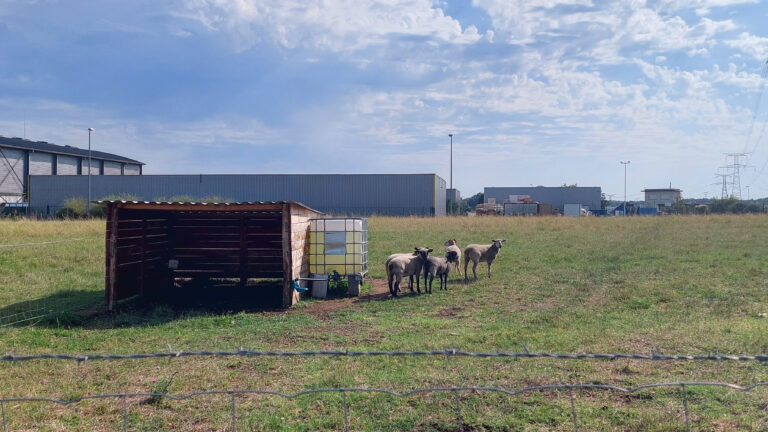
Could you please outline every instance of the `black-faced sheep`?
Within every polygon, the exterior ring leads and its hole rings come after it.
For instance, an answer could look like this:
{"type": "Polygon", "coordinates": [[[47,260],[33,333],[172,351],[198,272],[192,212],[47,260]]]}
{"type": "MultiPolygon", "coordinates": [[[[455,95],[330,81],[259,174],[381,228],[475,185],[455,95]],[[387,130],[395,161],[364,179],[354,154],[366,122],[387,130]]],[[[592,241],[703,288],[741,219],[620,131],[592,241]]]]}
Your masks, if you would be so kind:
{"type": "Polygon", "coordinates": [[[459,247],[455,238],[445,241],[446,251],[452,251],[456,253],[456,260],[454,264],[455,268],[459,275],[463,275],[460,268],[461,254],[461,250],[459,247]]]}
{"type": "MultiPolygon", "coordinates": [[[[428,258],[428,254],[434,249],[414,247],[414,254],[397,254],[390,256],[386,263],[386,269],[389,289],[392,296],[396,297],[399,290],[402,279],[407,276],[411,277],[414,276],[417,278],[417,289],[420,294],[421,292],[418,279],[421,273],[423,267],[428,258]]],[[[409,288],[413,291],[412,284],[409,288]]]]}
{"type": "Polygon", "coordinates": [[[427,258],[426,265],[424,266],[425,292],[432,294],[432,283],[436,275],[440,279],[440,289],[444,289],[447,290],[447,282],[450,271],[453,264],[458,262],[458,257],[455,251],[449,250],[444,258],[431,256],[427,258]]]}

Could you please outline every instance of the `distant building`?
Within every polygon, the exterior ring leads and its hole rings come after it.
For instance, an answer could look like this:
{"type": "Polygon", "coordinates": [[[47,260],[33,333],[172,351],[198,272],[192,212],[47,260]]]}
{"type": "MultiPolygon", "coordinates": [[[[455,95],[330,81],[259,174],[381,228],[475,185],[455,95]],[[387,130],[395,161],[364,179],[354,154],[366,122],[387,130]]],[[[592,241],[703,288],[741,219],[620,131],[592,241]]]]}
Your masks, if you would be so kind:
{"type": "MultiPolygon", "coordinates": [[[[88,175],[89,168],[88,159],[88,150],[70,146],[63,146],[41,141],[32,141],[20,138],[8,138],[0,135],[0,204],[7,203],[27,203],[29,195],[29,178],[33,175],[88,175]]],[[[141,175],[144,163],[118,155],[91,150],[91,176],[106,175],[141,175]]]]}
{"type": "Polygon", "coordinates": [[[672,205],[681,200],[682,196],[681,194],[682,190],[674,188],[666,188],[662,189],[644,189],[645,198],[644,200],[647,207],[653,207],[661,211],[672,206],[672,205]]]}
{"type": "Polygon", "coordinates": [[[601,187],[551,187],[537,186],[535,187],[488,187],[484,188],[484,199],[486,203],[495,201],[498,204],[502,204],[505,200],[509,200],[510,196],[529,196],[532,202],[544,203],[552,205],[552,211],[562,213],[566,204],[580,204],[583,209],[590,210],[596,210],[601,208],[601,187]]]}
{"type": "MultiPolygon", "coordinates": [[[[295,201],[327,214],[363,216],[376,215],[401,216],[446,216],[446,181],[435,174],[225,174],[189,175],[98,176],[92,179],[92,197],[96,200],[109,195],[128,194],[147,201],[188,200],[216,200],[246,202],[263,201],[295,201]]],[[[35,175],[30,177],[30,211],[36,214],[53,215],[66,199],[73,197],[86,197],[88,193],[88,180],[80,176],[35,175]]]]}

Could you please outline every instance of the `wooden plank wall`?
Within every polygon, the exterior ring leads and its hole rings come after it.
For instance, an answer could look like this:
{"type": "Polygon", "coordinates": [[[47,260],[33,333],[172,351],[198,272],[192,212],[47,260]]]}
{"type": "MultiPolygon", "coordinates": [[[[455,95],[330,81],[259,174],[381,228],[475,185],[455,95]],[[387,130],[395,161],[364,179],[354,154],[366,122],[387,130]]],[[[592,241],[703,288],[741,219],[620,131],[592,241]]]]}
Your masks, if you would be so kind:
{"type": "Polygon", "coordinates": [[[114,302],[142,293],[148,288],[164,284],[168,278],[168,241],[169,222],[167,217],[161,213],[122,209],[110,205],[108,209],[107,234],[107,308],[112,309],[114,302]]]}
{"type": "Polygon", "coordinates": [[[281,211],[230,211],[210,210],[128,209],[109,204],[106,239],[106,297],[108,308],[112,309],[115,301],[160,288],[169,288],[175,278],[215,278],[238,279],[244,284],[250,279],[283,279],[283,306],[287,307],[299,300],[290,283],[294,278],[308,276],[308,245],[309,219],[319,215],[300,206],[284,204],[281,211]],[[178,260],[178,268],[169,270],[169,260],[178,260]]]}
{"type": "Polygon", "coordinates": [[[204,212],[176,212],[173,229],[175,240],[174,248],[171,252],[171,258],[178,260],[178,268],[174,272],[175,277],[239,278],[243,284],[249,278],[283,278],[281,225],[280,212],[220,212],[206,211],[204,212]]]}

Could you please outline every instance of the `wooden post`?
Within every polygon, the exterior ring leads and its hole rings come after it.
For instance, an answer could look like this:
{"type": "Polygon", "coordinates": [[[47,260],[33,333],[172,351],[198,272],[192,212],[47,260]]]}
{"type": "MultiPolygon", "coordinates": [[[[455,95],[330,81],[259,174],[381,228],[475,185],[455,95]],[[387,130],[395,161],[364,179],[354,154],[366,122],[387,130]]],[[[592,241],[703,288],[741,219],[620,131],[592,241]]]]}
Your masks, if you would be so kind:
{"type": "Polygon", "coordinates": [[[140,266],[139,273],[139,294],[142,295],[144,294],[145,280],[145,267],[146,245],[147,218],[146,213],[142,213],[142,234],[140,246],[141,256],[140,266]]]}
{"type": "Polygon", "coordinates": [[[116,296],[116,281],[117,255],[118,218],[118,208],[117,204],[108,204],[108,211],[109,237],[107,241],[107,276],[106,298],[107,306],[109,311],[113,310],[116,296]]]}
{"type": "Polygon", "coordinates": [[[292,253],[291,230],[291,209],[290,204],[286,203],[282,205],[282,248],[283,270],[283,285],[282,306],[286,308],[292,306],[293,302],[292,271],[292,253]]]}
{"type": "Polygon", "coordinates": [[[248,276],[248,266],[247,221],[247,213],[243,213],[240,218],[240,234],[239,245],[240,249],[239,266],[240,283],[241,287],[247,286],[248,276]]]}

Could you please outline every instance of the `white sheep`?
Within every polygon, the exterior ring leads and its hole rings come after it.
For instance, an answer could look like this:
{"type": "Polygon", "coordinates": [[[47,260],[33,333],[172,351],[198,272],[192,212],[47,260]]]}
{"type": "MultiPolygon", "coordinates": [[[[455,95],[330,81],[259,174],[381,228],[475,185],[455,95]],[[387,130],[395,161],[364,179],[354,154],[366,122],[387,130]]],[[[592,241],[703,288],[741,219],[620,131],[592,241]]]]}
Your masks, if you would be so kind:
{"type": "Polygon", "coordinates": [[[446,250],[447,252],[452,251],[456,253],[456,259],[454,263],[455,269],[461,277],[462,273],[460,268],[461,254],[461,250],[459,247],[455,238],[445,241],[446,250]]]}
{"type": "MultiPolygon", "coordinates": [[[[410,253],[399,253],[391,254],[387,259],[385,263],[385,269],[387,276],[388,281],[390,277],[389,267],[390,261],[397,258],[409,259],[419,254],[418,249],[420,248],[415,248],[414,252],[410,253]]],[[[408,275],[409,279],[409,283],[408,287],[412,292],[413,290],[414,275],[417,275],[420,273],[420,269],[417,269],[416,273],[408,275]]],[[[417,289],[419,287],[419,281],[420,277],[418,276],[416,278],[417,289]]]]}
{"type": "Polygon", "coordinates": [[[467,267],[470,260],[473,262],[473,269],[474,278],[477,279],[476,268],[479,262],[488,262],[488,277],[491,278],[491,270],[492,264],[500,250],[503,244],[507,240],[497,239],[493,239],[491,245],[482,245],[472,244],[467,246],[464,251],[465,256],[464,265],[464,272],[465,280],[468,280],[467,267]]]}
{"type": "MultiPolygon", "coordinates": [[[[414,247],[414,254],[396,254],[387,260],[386,265],[388,284],[391,295],[395,298],[400,288],[400,284],[404,276],[416,276],[417,280],[417,289],[420,294],[421,292],[418,279],[424,264],[428,260],[428,255],[434,249],[424,248],[420,248],[414,247]]],[[[413,291],[412,284],[409,288],[413,291]]]]}
{"type": "Polygon", "coordinates": [[[447,282],[450,271],[453,264],[458,262],[458,257],[455,251],[449,250],[444,258],[429,256],[424,267],[425,291],[430,294],[432,293],[432,283],[435,277],[438,276],[440,281],[440,289],[444,289],[447,290],[447,282]],[[429,275],[429,281],[426,280],[429,275]]]}

